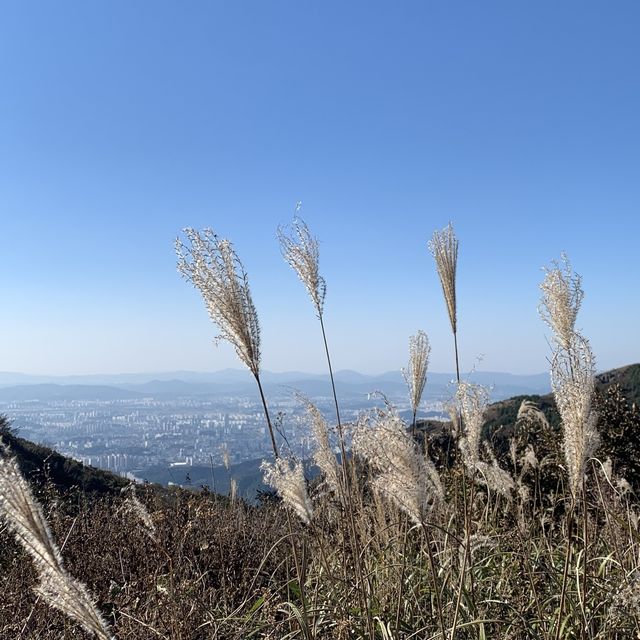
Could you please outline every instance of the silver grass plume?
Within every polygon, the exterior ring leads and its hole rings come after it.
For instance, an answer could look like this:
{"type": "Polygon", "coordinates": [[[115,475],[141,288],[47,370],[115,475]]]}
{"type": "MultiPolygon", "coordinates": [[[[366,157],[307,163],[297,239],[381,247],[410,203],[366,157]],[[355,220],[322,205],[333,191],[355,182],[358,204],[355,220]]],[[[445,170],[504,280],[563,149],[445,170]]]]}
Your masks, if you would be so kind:
{"type": "Polygon", "coordinates": [[[571,263],[566,255],[561,254],[561,263],[554,261],[550,269],[545,268],[545,277],[540,286],[542,293],[541,303],[538,309],[543,320],[553,331],[556,342],[565,349],[569,349],[575,329],[575,324],[577,316],[584,294],[581,284],[581,277],[572,271],[571,263]]]}
{"type": "Polygon", "coordinates": [[[462,421],[463,435],[460,441],[460,448],[465,466],[472,471],[479,461],[480,445],[485,412],[488,402],[488,393],[485,387],[468,382],[463,381],[458,384],[456,395],[457,404],[462,421]]]}
{"type": "Polygon", "coordinates": [[[211,319],[219,328],[220,334],[216,339],[224,339],[231,343],[240,359],[256,377],[260,373],[260,331],[257,313],[252,300],[247,274],[232,245],[228,240],[219,238],[211,228],[200,232],[191,228],[183,229],[189,243],[183,243],[178,237],[175,244],[178,261],[177,267],[182,276],[200,291],[211,319]]]}
{"type": "Polygon", "coordinates": [[[314,305],[319,319],[323,314],[323,308],[326,291],[326,283],[324,279],[319,273],[319,253],[318,240],[312,236],[305,221],[295,216],[290,229],[279,227],[277,233],[283,257],[296,273],[305,286],[314,305]]]}
{"type": "Polygon", "coordinates": [[[134,484],[122,490],[128,494],[124,501],[123,507],[125,511],[136,517],[146,535],[154,541],[157,541],[157,531],[151,515],[143,503],[139,499],[136,493],[134,484]]]}
{"type": "Polygon", "coordinates": [[[580,492],[584,475],[586,462],[594,453],[599,443],[599,436],[597,430],[597,414],[591,405],[594,392],[595,363],[588,340],[574,332],[568,349],[556,349],[551,361],[551,382],[555,400],[561,419],[563,430],[563,445],[572,494],[575,496],[580,492]]]}
{"type": "Polygon", "coordinates": [[[415,422],[415,417],[420,404],[426,382],[426,378],[430,351],[430,347],[426,333],[420,329],[416,335],[412,335],[409,340],[409,361],[407,369],[402,369],[402,373],[409,390],[409,397],[415,422]]]}
{"type": "Polygon", "coordinates": [[[523,473],[530,469],[534,469],[538,468],[540,464],[536,455],[533,445],[528,444],[523,455],[520,459],[520,463],[522,467],[523,473]]]}
{"type": "Polygon", "coordinates": [[[378,416],[372,423],[366,420],[361,420],[354,432],[352,447],[354,454],[363,457],[377,474],[372,484],[374,489],[408,514],[412,521],[417,524],[422,524],[429,510],[444,498],[444,491],[437,471],[432,461],[426,456],[420,453],[414,441],[406,432],[405,425],[397,415],[387,411],[378,416]]]}
{"type": "Polygon", "coordinates": [[[34,591],[49,605],[58,609],[77,622],[87,631],[101,640],[113,640],[107,624],[94,603],[85,585],[71,577],[64,567],[60,552],[53,538],[47,522],[25,479],[21,474],[15,459],[0,454],[0,513],[4,518],[18,541],[31,557],[39,574],[40,583],[34,591]]]}
{"type": "Polygon", "coordinates": [[[313,517],[313,508],[307,490],[303,467],[301,462],[282,458],[277,458],[274,463],[262,462],[261,469],[264,473],[264,482],[274,488],[286,506],[293,510],[304,524],[310,524],[313,517]]]}
{"type": "Polygon", "coordinates": [[[511,491],[515,485],[513,480],[509,473],[499,467],[498,463],[490,447],[486,446],[486,452],[492,462],[488,463],[480,459],[480,451],[482,431],[485,420],[485,413],[489,398],[488,391],[484,386],[463,381],[458,384],[456,396],[458,409],[462,422],[463,435],[459,445],[465,467],[473,474],[477,471],[487,487],[509,498],[511,491]]]}
{"type": "Polygon", "coordinates": [[[544,427],[548,428],[549,424],[544,412],[533,402],[529,400],[523,400],[519,408],[517,416],[517,421],[524,420],[530,420],[534,422],[539,422],[544,427]]]}
{"type": "Polygon", "coordinates": [[[551,384],[557,408],[562,421],[564,454],[572,494],[575,498],[581,491],[586,462],[593,454],[599,443],[597,428],[597,415],[592,405],[594,391],[595,361],[588,340],[576,331],[575,324],[584,293],[581,287],[581,277],[573,272],[567,256],[562,254],[562,267],[555,261],[552,268],[545,270],[545,278],[540,286],[543,295],[539,311],[542,318],[553,329],[555,346],[551,362],[551,384]]]}
{"type": "Polygon", "coordinates": [[[456,294],[456,274],[458,251],[458,241],[455,235],[452,224],[450,223],[443,230],[434,232],[432,238],[428,243],[428,247],[434,258],[442,287],[446,303],[452,330],[455,336],[457,329],[456,294]]]}
{"type": "Polygon", "coordinates": [[[300,400],[304,403],[311,422],[312,432],[316,443],[316,447],[313,455],[313,459],[318,468],[322,471],[325,484],[334,494],[338,494],[340,490],[340,475],[339,466],[334,452],[330,443],[328,426],[324,417],[318,408],[308,399],[299,395],[300,400]]]}
{"type": "Polygon", "coordinates": [[[485,441],[485,449],[490,461],[489,463],[479,460],[476,461],[475,466],[488,488],[502,495],[509,500],[512,498],[511,493],[516,487],[513,477],[505,470],[500,467],[494,453],[485,441]]]}

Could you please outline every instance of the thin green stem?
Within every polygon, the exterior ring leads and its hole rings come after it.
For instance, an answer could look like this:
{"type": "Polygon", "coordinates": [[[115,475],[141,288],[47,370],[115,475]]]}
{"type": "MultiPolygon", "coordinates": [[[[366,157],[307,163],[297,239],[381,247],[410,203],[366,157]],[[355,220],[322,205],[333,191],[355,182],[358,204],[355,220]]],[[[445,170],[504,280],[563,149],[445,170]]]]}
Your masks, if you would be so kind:
{"type": "Polygon", "coordinates": [[[438,618],[441,630],[443,640],[447,640],[446,626],[445,626],[443,610],[441,602],[439,582],[435,559],[431,545],[433,540],[427,526],[422,521],[421,525],[425,536],[426,547],[432,575],[435,599],[436,599],[436,606],[438,614],[438,618]]]}
{"type": "Polygon", "coordinates": [[[364,608],[366,612],[369,635],[372,640],[376,636],[370,610],[367,601],[367,597],[361,563],[361,559],[357,542],[357,534],[350,496],[348,470],[348,463],[343,431],[338,402],[333,371],[322,313],[318,313],[330,377],[336,413],[340,449],[342,460],[342,470],[344,501],[344,506],[348,516],[350,530],[351,548],[359,587],[358,591],[364,608]]]}
{"type": "Polygon", "coordinates": [[[556,629],[555,640],[559,640],[562,626],[562,618],[564,611],[568,581],[568,577],[572,545],[573,529],[573,523],[574,507],[573,502],[569,513],[568,522],[568,533],[562,584],[556,629]]]}
{"type": "Polygon", "coordinates": [[[275,439],[273,427],[272,425],[268,408],[263,390],[260,378],[258,374],[254,374],[258,387],[264,411],[266,419],[274,455],[276,459],[279,458],[279,454],[277,445],[275,439]]]}
{"type": "Polygon", "coordinates": [[[459,357],[458,352],[457,335],[457,331],[453,331],[454,341],[455,358],[456,368],[456,376],[458,384],[460,383],[459,357]]]}

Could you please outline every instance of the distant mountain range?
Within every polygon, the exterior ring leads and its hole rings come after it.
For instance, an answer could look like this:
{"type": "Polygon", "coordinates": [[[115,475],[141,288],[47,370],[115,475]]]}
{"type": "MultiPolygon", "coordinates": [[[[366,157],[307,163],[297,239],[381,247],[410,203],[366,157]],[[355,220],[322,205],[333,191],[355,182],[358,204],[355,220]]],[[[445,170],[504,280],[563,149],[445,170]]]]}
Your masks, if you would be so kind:
{"type": "MultiPolygon", "coordinates": [[[[0,372],[0,402],[67,400],[112,400],[151,397],[171,397],[241,395],[252,396],[257,393],[255,383],[249,371],[227,369],[209,373],[186,371],[151,373],[73,376],[41,376],[7,372],[0,372]]],[[[375,375],[368,375],[349,370],[343,370],[334,374],[339,395],[344,398],[359,397],[378,390],[389,396],[406,394],[406,384],[399,370],[375,375]]],[[[519,375],[496,372],[474,372],[468,379],[491,388],[494,400],[522,394],[541,394],[549,391],[549,374],[519,375]]],[[[331,392],[329,377],[325,374],[313,374],[294,371],[278,373],[263,371],[262,378],[267,394],[299,391],[312,397],[328,396],[331,392]]],[[[449,373],[429,373],[424,399],[438,399],[450,395],[451,383],[455,376],[449,373]]]]}

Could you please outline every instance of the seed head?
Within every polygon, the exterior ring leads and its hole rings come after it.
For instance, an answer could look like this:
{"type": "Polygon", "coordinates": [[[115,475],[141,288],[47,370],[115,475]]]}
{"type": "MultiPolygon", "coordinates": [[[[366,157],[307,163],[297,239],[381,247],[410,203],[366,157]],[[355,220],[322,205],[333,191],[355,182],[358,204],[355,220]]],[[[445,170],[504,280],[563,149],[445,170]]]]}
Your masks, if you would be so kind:
{"type": "Polygon", "coordinates": [[[475,469],[479,460],[480,445],[485,412],[488,401],[488,392],[484,386],[463,381],[458,384],[456,396],[458,406],[462,420],[464,434],[460,442],[460,448],[465,465],[470,469],[475,469]]]}
{"type": "Polygon", "coordinates": [[[478,459],[475,463],[475,468],[479,473],[481,478],[488,488],[502,495],[509,500],[512,498],[511,493],[515,488],[515,483],[513,477],[505,470],[500,467],[493,451],[489,445],[485,442],[486,457],[491,461],[488,463],[478,459]]]}
{"type": "Polygon", "coordinates": [[[319,273],[319,253],[318,240],[312,236],[305,221],[295,216],[290,229],[279,227],[277,233],[282,254],[284,258],[294,270],[306,288],[316,309],[318,317],[322,317],[324,301],[326,293],[326,282],[319,273]]]}
{"type": "Polygon", "coordinates": [[[422,396],[426,382],[426,376],[430,351],[430,347],[427,336],[423,331],[419,330],[416,335],[411,336],[409,342],[409,361],[407,369],[403,369],[402,373],[409,389],[409,396],[413,413],[417,412],[422,396]]]}
{"type": "Polygon", "coordinates": [[[285,505],[292,509],[305,524],[309,524],[313,517],[313,509],[308,495],[302,462],[281,458],[277,458],[274,463],[263,462],[261,468],[264,473],[264,482],[274,488],[282,499],[285,505]]]}
{"type": "Polygon", "coordinates": [[[138,521],[142,529],[150,539],[157,542],[157,531],[151,515],[143,503],[141,502],[136,494],[135,485],[132,484],[124,490],[128,494],[123,503],[124,510],[134,516],[138,521]]]}
{"type": "Polygon", "coordinates": [[[307,398],[299,396],[306,406],[307,413],[311,421],[312,432],[316,443],[316,448],[313,454],[313,459],[318,468],[322,471],[325,484],[334,494],[338,494],[340,489],[340,474],[338,465],[335,454],[331,447],[327,422],[318,408],[307,398]]]}
{"type": "Polygon", "coordinates": [[[551,381],[556,405],[562,421],[564,451],[572,494],[576,496],[581,490],[586,461],[593,455],[599,443],[599,436],[597,430],[597,414],[591,405],[594,392],[595,361],[588,341],[578,333],[573,333],[567,348],[557,348],[554,353],[551,365],[551,381]]]}
{"type": "Polygon", "coordinates": [[[435,260],[447,307],[453,333],[455,334],[457,330],[456,297],[456,273],[458,250],[458,241],[455,235],[452,224],[450,223],[441,231],[435,231],[428,246],[435,260]]]}
{"type": "Polygon", "coordinates": [[[93,601],[85,585],[71,577],[64,567],[60,552],[54,540],[47,522],[38,503],[33,496],[28,484],[22,475],[15,459],[0,454],[0,514],[6,521],[18,541],[31,557],[38,572],[40,581],[34,591],[48,604],[58,609],[81,625],[86,630],[101,640],[112,640],[112,636],[107,625],[93,601]]]}
{"type": "Polygon", "coordinates": [[[530,420],[533,422],[537,422],[544,428],[549,428],[549,423],[543,411],[533,402],[529,400],[523,400],[519,408],[517,416],[517,421],[526,420],[530,420]]]}
{"type": "Polygon", "coordinates": [[[567,256],[562,254],[560,263],[554,260],[552,268],[545,268],[545,277],[540,286],[542,293],[541,303],[538,308],[539,313],[547,325],[553,330],[555,342],[565,349],[569,348],[575,328],[576,319],[584,294],[581,285],[581,277],[572,271],[571,264],[567,256]]]}
{"type": "Polygon", "coordinates": [[[177,267],[182,276],[200,291],[212,321],[218,326],[220,333],[217,339],[224,339],[231,343],[240,359],[255,376],[259,375],[260,365],[260,331],[257,313],[252,300],[247,274],[232,245],[228,240],[219,238],[210,228],[201,232],[188,228],[184,230],[187,240],[186,245],[178,238],[175,244],[178,261],[177,267]]]}
{"type": "Polygon", "coordinates": [[[355,454],[363,457],[377,473],[373,483],[374,488],[407,514],[417,524],[421,524],[431,508],[445,496],[438,472],[430,459],[419,452],[414,441],[407,433],[404,424],[400,418],[389,411],[385,411],[372,422],[361,420],[354,433],[352,447],[355,454]]]}

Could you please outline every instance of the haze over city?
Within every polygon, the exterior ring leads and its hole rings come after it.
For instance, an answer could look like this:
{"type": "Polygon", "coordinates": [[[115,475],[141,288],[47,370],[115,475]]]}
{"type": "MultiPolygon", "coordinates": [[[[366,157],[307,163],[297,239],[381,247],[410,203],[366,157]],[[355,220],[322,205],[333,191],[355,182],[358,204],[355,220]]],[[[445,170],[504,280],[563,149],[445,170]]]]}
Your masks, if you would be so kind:
{"type": "Polygon", "coordinates": [[[190,3],[188,12],[176,4],[132,2],[40,4],[37,12],[22,2],[5,2],[0,11],[0,72],[3,82],[0,117],[0,213],[4,240],[0,260],[4,312],[0,320],[0,370],[53,375],[186,370],[211,371],[240,366],[229,345],[211,346],[217,330],[209,321],[200,296],[177,275],[173,241],[183,227],[210,227],[232,240],[246,267],[262,327],[263,366],[268,370],[324,372],[324,355],[313,310],[299,281],[282,259],[275,236],[277,225],[289,223],[297,201],[302,201],[301,214],[321,241],[320,266],[327,283],[326,322],[336,368],[372,373],[395,370],[406,364],[408,336],[423,328],[431,338],[431,371],[454,370],[449,322],[427,240],[452,220],[461,244],[457,271],[461,368],[534,374],[548,370],[548,332],[537,314],[542,268],[566,250],[587,292],[578,323],[591,342],[600,371],[640,360],[637,240],[639,230],[640,93],[635,81],[639,60],[637,3],[582,3],[488,4],[380,3],[190,3]]]}

